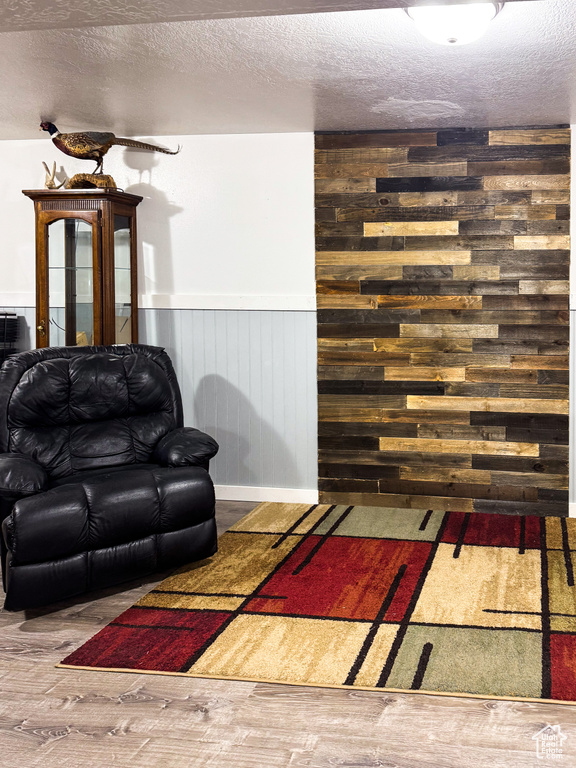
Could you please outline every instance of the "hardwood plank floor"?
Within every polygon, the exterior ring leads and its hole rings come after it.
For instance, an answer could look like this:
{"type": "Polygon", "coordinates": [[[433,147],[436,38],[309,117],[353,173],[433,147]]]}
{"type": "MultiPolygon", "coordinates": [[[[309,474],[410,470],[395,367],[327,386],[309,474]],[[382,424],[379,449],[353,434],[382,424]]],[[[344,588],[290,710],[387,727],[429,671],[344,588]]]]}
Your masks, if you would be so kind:
{"type": "MultiPolygon", "coordinates": [[[[544,725],[559,725],[567,738],[557,764],[569,766],[576,762],[576,707],[413,694],[380,693],[136,674],[57,669],[54,665],[154,586],[160,578],[91,594],[47,609],[18,613],[0,612],[0,763],[3,768],[201,768],[377,768],[533,768],[547,761],[537,758],[534,736],[544,725]]],[[[256,505],[245,502],[219,502],[216,508],[221,533],[256,505]]]]}

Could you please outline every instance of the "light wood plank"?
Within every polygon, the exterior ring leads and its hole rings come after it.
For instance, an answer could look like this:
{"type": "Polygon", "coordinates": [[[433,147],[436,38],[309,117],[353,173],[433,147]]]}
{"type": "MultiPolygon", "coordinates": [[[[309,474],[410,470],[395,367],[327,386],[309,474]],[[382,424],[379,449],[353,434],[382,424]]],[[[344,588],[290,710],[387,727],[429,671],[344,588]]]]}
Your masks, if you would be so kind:
{"type": "Polygon", "coordinates": [[[482,296],[444,296],[440,295],[436,296],[416,295],[409,296],[389,295],[378,295],[378,306],[402,309],[412,308],[441,310],[446,309],[467,309],[482,310],[482,296]]]}
{"type": "Polygon", "coordinates": [[[458,205],[458,192],[454,191],[445,191],[443,192],[407,192],[399,193],[398,197],[400,206],[411,207],[458,205]]]}
{"type": "Polygon", "coordinates": [[[451,221],[400,222],[368,222],[364,223],[364,237],[393,236],[420,236],[429,235],[433,236],[454,235],[458,235],[459,231],[459,222],[455,220],[451,221]]]}
{"type": "Polygon", "coordinates": [[[383,178],[388,176],[388,163],[343,164],[321,164],[315,166],[315,177],[318,179],[331,179],[335,178],[346,179],[352,179],[371,178],[369,179],[383,178]]]}
{"type": "Polygon", "coordinates": [[[444,338],[450,339],[459,338],[469,338],[473,339],[482,338],[498,338],[499,330],[499,325],[461,324],[451,323],[447,324],[433,323],[431,324],[422,323],[418,324],[400,324],[400,337],[407,337],[416,338],[421,337],[444,338]]]}
{"type": "Polygon", "coordinates": [[[438,482],[451,483],[473,483],[489,485],[491,480],[491,471],[481,470],[450,468],[430,467],[400,467],[400,479],[405,480],[438,482]]]}
{"type": "Polygon", "coordinates": [[[489,144],[498,146],[513,145],[531,145],[570,144],[570,129],[555,129],[544,128],[540,129],[494,130],[489,131],[489,144]]]}
{"type": "Polygon", "coordinates": [[[549,235],[545,236],[514,236],[514,250],[568,250],[570,247],[570,236],[566,235],[549,235]]]}
{"type": "Polygon", "coordinates": [[[436,410],[442,410],[448,408],[453,408],[457,410],[510,412],[515,413],[549,413],[568,414],[568,402],[564,400],[543,400],[523,398],[499,398],[489,397],[483,398],[446,396],[440,397],[407,395],[407,409],[436,410]]]}
{"type": "Polygon", "coordinates": [[[384,380],[412,381],[465,381],[466,377],[466,369],[462,367],[458,368],[452,367],[446,368],[409,366],[402,368],[386,367],[384,371],[384,380]]]}
{"type": "Polygon", "coordinates": [[[400,163],[407,161],[408,148],[348,148],[324,150],[315,150],[315,164],[333,164],[333,163],[354,165],[359,164],[377,164],[400,163]]]}
{"type": "Polygon", "coordinates": [[[521,221],[546,220],[555,220],[556,216],[556,205],[496,205],[494,209],[494,215],[496,220],[517,220],[521,221]]]}
{"type": "Polygon", "coordinates": [[[519,294],[524,295],[561,295],[570,293],[569,281],[541,280],[519,280],[519,294]]]}
{"type": "MultiPolygon", "coordinates": [[[[443,440],[423,438],[404,438],[386,437],[380,439],[380,449],[390,451],[419,451],[439,453],[454,453],[505,456],[524,456],[535,457],[539,456],[539,445],[534,443],[507,442],[476,440],[443,440]]],[[[458,398],[445,398],[449,400],[458,398]]]]}
{"type": "Polygon", "coordinates": [[[485,176],[483,182],[483,188],[487,190],[544,190],[557,189],[566,190],[570,189],[570,176],[565,174],[558,175],[511,176],[485,176]]]}
{"type": "Polygon", "coordinates": [[[460,339],[453,337],[449,339],[425,338],[416,338],[384,339],[374,338],[373,343],[374,351],[381,352],[409,352],[413,354],[417,352],[460,353],[472,352],[473,346],[473,340],[470,336],[460,339]]]}
{"type": "Polygon", "coordinates": [[[350,251],[317,251],[316,256],[316,264],[321,265],[400,265],[404,266],[419,265],[466,265],[471,263],[471,250],[453,251],[442,251],[432,250],[428,251],[414,250],[412,251],[368,251],[364,252],[350,251]]]}
{"type": "Polygon", "coordinates": [[[548,190],[546,191],[532,191],[532,202],[535,205],[550,204],[558,205],[556,204],[570,204],[570,190],[548,190]]]}
{"type": "Polygon", "coordinates": [[[454,266],[453,271],[453,276],[454,280],[500,280],[500,266],[480,265],[472,265],[470,266],[454,266]]]}
{"type": "Polygon", "coordinates": [[[375,297],[367,295],[362,296],[350,294],[351,295],[317,295],[317,309],[325,308],[354,309],[372,309],[377,307],[378,303],[375,297]]]}

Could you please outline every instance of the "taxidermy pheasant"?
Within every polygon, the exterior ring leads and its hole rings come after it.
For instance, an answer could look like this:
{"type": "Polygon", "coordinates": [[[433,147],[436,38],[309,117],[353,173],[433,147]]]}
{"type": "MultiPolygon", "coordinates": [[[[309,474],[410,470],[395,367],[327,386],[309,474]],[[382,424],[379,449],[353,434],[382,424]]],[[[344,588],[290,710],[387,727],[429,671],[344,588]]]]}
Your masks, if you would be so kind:
{"type": "Polygon", "coordinates": [[[103,157],[113,145],[120,145],[143,150],[155,151],[169,154],[177,154],[180,150],[180,146],[175,152],[155,145],[126,138],[116,137],[112,132],[91,132],[61,133],[52,122],[40,122],[40,129],[49,132],[51,138],[54,145],[67,155],[81,159],[95,160],[97,164],[94,173],[103,173],[103,157]]]}

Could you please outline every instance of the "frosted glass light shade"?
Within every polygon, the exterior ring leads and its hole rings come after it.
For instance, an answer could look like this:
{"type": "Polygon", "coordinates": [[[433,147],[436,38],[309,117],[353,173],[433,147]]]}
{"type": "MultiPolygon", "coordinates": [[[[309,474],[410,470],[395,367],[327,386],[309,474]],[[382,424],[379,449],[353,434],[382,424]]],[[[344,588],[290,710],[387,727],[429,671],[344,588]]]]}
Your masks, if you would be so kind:
{"type": "Polygon", "coordinates": [[[490,2],[447,6],[435,5],[418,6],[406,9],[406,13],[412,18],[421,34],[435,43],[449,45],[462,45],[470,43],[480,38],[486,31],[491,21],[501,9],[504,3],[494,3],[490,2]]]}

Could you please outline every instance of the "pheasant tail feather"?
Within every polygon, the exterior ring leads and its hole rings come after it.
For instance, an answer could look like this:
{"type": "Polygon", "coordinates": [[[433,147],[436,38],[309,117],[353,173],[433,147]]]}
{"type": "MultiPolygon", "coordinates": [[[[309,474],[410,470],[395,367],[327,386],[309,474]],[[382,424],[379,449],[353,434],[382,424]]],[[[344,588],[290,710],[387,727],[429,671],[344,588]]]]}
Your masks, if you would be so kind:
{"type": "Polygon", "coordinates": [[[126,138],[115,137],[112,143],[115,145],[120,145],[140,149],[160,152],[173,155],[179,153],[181,148],[180,145],[175,151],[160,147],[155,145],[126,138]]]}

